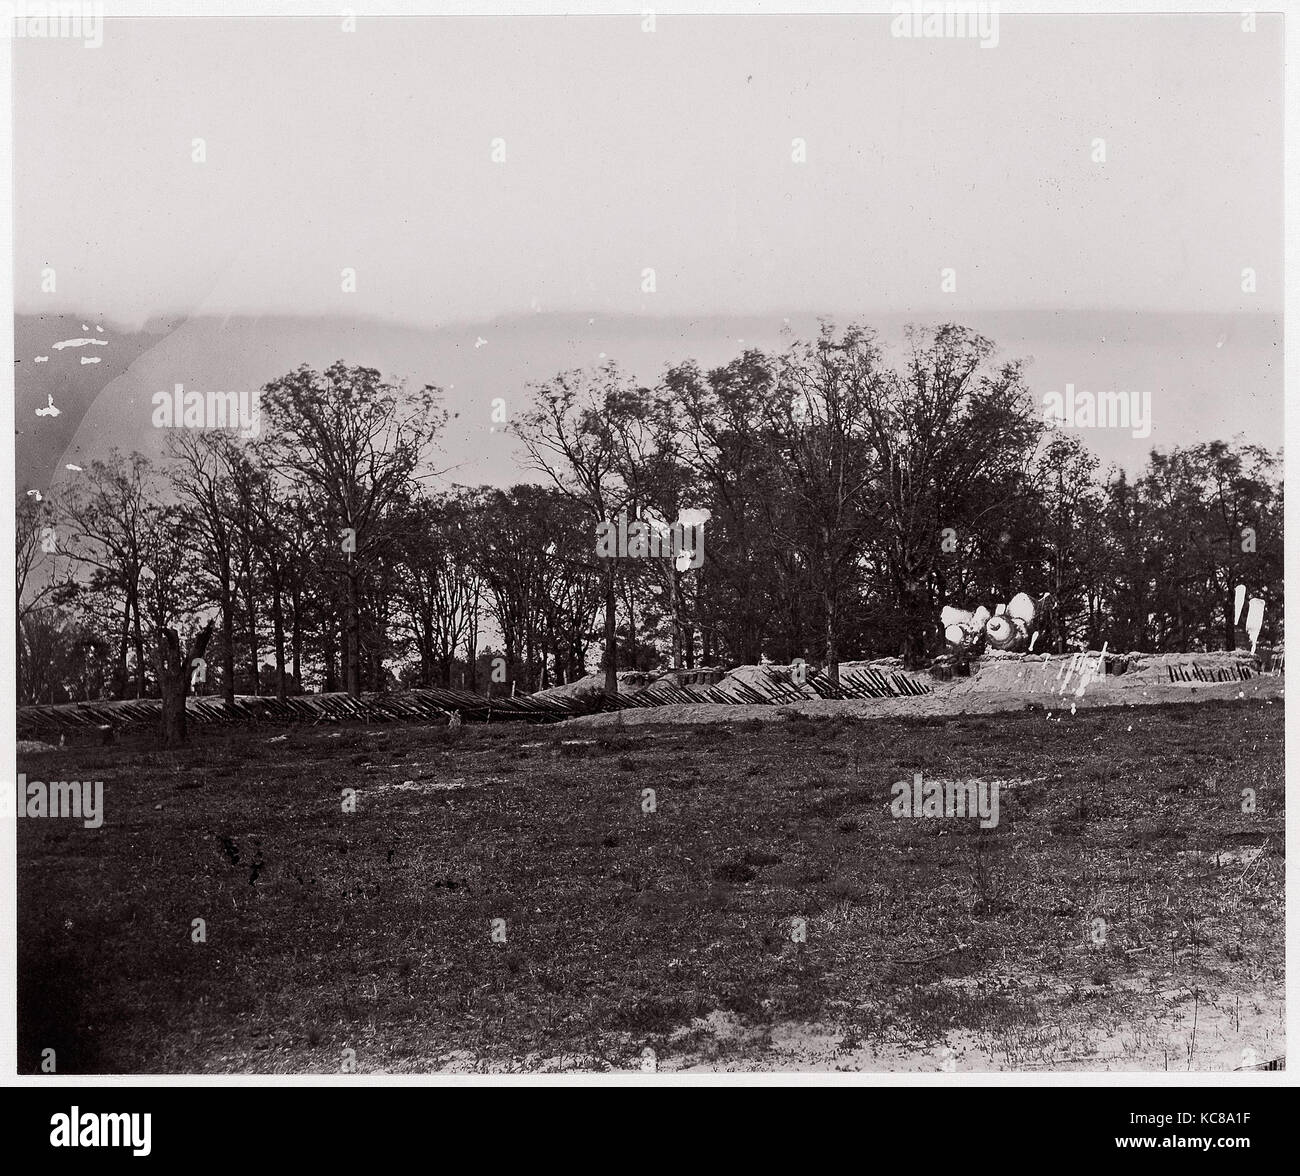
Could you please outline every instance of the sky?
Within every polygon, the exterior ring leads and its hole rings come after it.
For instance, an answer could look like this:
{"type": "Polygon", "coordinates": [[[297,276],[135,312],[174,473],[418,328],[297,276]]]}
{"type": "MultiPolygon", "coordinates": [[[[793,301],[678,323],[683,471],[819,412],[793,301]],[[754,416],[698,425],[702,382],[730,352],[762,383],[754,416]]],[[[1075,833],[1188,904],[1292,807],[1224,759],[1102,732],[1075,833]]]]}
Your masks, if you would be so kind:
{"type": "Polygon", "coordinates": [[[347,33],[338,19],[110,19],[98,50],[56,39],[15,41],[15,310],[105,315],[126,326],[160,315],[236,314],[355,315],[437,326],[538,311],[640,315],[941,314],[1010,309],[1280,314],[1282,303],[1282,18],[1260,14],[1255,33],[1242,32],[1240,16],[1002,16],[996,48],[971,40],[894,38],[888,16],[657,18],[650,34],[638,18],[362,19],[347,33]],[[1255,292],[1242,291],[1244,268],[1255,270],[1255,292]],[[45,269],[55,269],[56,290],[41,291],[45,269]]]}

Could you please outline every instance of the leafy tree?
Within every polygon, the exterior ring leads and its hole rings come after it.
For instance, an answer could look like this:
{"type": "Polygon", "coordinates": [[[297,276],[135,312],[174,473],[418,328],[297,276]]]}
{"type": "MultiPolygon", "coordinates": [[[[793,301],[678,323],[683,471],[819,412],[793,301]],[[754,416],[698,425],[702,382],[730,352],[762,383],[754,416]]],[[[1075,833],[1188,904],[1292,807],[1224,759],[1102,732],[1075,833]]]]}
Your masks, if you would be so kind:
{"type": "Polygon", "coordinates": [[[378,370],[337,362],[320,374],[305,366],[265,386],[263,403],[278,467],[322,507],[324,525],[337,536],[343,587],[343,662],[347,693],[355,697],[361,691],[361,582],[390,538],[389,512],[412,493],[432,442],[446,421],[439,390],[429,385],[414,393],[383,380],[378,370]]]}

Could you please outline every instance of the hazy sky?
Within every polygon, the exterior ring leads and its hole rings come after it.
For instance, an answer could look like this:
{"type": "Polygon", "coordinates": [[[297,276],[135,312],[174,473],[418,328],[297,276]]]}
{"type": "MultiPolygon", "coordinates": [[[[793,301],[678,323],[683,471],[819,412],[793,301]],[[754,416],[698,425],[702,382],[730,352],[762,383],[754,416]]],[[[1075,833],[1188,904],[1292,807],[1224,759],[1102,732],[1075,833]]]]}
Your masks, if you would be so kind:
{"type": "Polygon", "coordinates": [[[15,307],[98,313],[127,324],[161,312],[351,313],[443,324],[538,309],[659,314],[913,311],[1013,308],[1127,308],[1172,311],[1281,311],[1281,17],[1260,15],[1256,33],[1242,33],[1240,16],[1067,17],[1002,15],[996,49],[968,40],[899,40],[884,17],[659,18],[652,34],[635,18],[366,20],[346,34],[336,19],[110,20],[99,50],[60,40],[15,41],[15,307]],[[39,292],[44,266],[57,270],[57,294],[39,292]],[[957,293],[940,293],[942,268],[956,269],[957,293]],[[1257,270],[1258,293],[1242,293],[1241,270],[1257,270]],[[356,268],[357,293],[340,290],[343,267],[356,268]],[[807,163],[791,162],[793,138],[806,140],[807,163]],[[642,293],[643,269],[655,270],[656,293],[642,293]],[[193,139],[205,140],[207,162],[192,162],[193,139]],[[491,160],[495,138],[505,139],[505,163],[491,160]],[[1106,162],[1092,162],[1097,138],[1105,140],[1106,162]]]}

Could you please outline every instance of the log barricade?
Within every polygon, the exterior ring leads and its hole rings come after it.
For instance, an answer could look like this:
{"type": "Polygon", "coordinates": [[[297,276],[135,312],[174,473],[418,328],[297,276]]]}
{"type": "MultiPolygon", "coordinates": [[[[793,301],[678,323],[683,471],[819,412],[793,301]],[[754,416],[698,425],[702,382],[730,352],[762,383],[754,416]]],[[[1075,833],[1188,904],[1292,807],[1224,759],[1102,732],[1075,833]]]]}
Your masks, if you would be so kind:
{"type": "MultiPolygon", "coordinates": [[[[575,698],[518,696],[491,698],[455,688],[421,688],[386,694],[365,694],[356,699],[342,693],[291,696],[284,699],[265,696],[236,695],[233,704],[208,696],[187,699],[187,721],[199,725],[248,725],[261,723],[418,722],[446,722],[455,713],[468,722],[516,721],[551,722],[589,713],[680,704],[775,705],[806,701],[809,696],[793,684],[769,673],[764,681],[682,685],[663,681],[635,694],[613,696],[595,692],[575,698]]],[[[160,699],[128,699],[18,707],[17,730],[19,738],[39,738],[103,728],[116,731],[161,724],[160,699]]],[[[822,674],[808,681],[818,697],[879,698],[928,694],[928,685],[901,673],[886,674],[870,669],[842,673],[838,694],[822,674]]]]}
{"type": "Polygon", "coordinates": [[[1194,663],[1186,665],[1168,665],[1166,668],[1170,682],[1186,682],[1199,681],[1208,683],[1247,680],[1253,676],[1253,672],[1249,667],[1238,665],[1208,669],[1194,663]]]}
{"type": "Polygon", "coordinates": [[[843,698],[860,699],[917,696],[932,693],[931,688],[925,683],[900,672],[886,673],[868,667],[854,670],[841,669],[838,688],[821,672],[810,681],[811,688],[824,698],[843,698]]]}
{"type": "MultiPolygon", "coordinates": [[[[554,721],[597,710],[613,709],[602,696],[573,699],[490,698],[462,690],[432,688],[385,694],[367,694],[355,699],[343,693],[292,696],[282,700],[263,696],[236,696],[232,706],[220,698],[202,697],[187,699],[187,721],[199,725],[239,725],[270,723],[406,722],[446,722],[454,712],[465,721],[554,721]]],[[[135,699],[18,707],[17,728],[20,737],[40,737],[106,727],[115,731],[140,726],[157,726],[161,720],[161,700],[135,699]]]]}

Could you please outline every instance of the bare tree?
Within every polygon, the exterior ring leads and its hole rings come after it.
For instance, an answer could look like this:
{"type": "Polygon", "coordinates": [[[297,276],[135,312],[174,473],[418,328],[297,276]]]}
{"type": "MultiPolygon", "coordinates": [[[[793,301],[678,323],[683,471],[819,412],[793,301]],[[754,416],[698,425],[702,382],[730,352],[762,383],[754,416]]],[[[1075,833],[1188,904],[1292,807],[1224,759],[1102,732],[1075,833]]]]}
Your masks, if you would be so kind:
{"type": "Polygon", "coordinates": [[[31,629],[28,622],[66,599],[72,590],[68,568],[59,566],[59,539],[56,514],[50,501],[27,492],[16,500],[15,554],[16,560],[15,602],[17,634],[15,649],[15,665],[19,697],[23,695],[28,670],[26,633],[31,629]]]}
{"type": "Polygon", "coordinates": [[[125,459],[115,450],[106,461],[92,462],[70,489],[62,503],[61,514],[68,527],[70,552],[80,561],[94,569],[100,585],[120,592],[122,599],[122,623],[116,665],[117,697],[126,697],[128,640],[133,641],[136,658],[136,697],[145,697],[145,656],[139,593],[146,541],[151,529],[156,527],[162,507],[149,462],[138,452],[125,459]]]}
{"type": "Polygon", "coordinates": [[[232,492],[232,473],[240,458],[235,438],[228,431],[177,429],[169,439],[170,456],[174,459],[173,483],[182,494],[195,536],[203,551],[203,565],[214,586],[221,619],[221,677],[222,695],[228,705],[233,705],[236,690],[234,646],[235,619],[234,526],[235,504],[232,492]]]}

